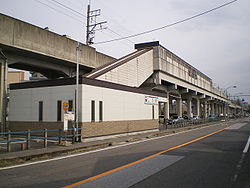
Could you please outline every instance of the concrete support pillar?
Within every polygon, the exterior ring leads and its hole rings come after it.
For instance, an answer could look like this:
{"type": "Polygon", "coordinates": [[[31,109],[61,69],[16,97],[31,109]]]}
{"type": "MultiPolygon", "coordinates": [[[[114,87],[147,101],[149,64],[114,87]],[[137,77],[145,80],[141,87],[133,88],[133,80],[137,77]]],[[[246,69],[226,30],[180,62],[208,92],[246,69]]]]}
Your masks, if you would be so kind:
{"type": "Polygon", "coordinates": [[[217,103],[215,103],[215,115],[218,116],[219,114],[219,107],[217,103]]]}
{"type": "Polygon", "coordinates": [[[167,103],[166,101],[164,104],[164,117],[165,119],[169,119],[170,118],[169,115],[169,99],[167,103]]]}
{"type": "Polygon", "coordinates": [[[220,104],[219,107],[219,111],[220,111],[219,115],[221,115],[223,113],[222,110],[222,104],[220,104]]]}
{"type": "Polygon", "coordinates": [[[226,116],[227,112],[225,111],[227,111],[226,107],[227,109],[227,106],[225,102],[223,105],[223,112],[224,118],[226,116]]]}
{"type": "Polygon", "coordinates": [[[0,129],[1,132],[6,131],[6,123],[7,105],[7,70],[8,72],[7,60],[3,59],[0,55],[0,129]]]}
{"type": "Polygon", "coordinates": [[[196,108],[197,110],[197,116],[201,117],[200,116],[200,99],[197,98],[196,108]]]}
{"type": "Polygon", "coordinates": [[[192,98],[191,97],[187,99],[187,113],[188,117],[192,117],[192,98]]]}
{"type": "Polygon", "coordinates": [[[178,116],[182,116],[182,100],[183,99],[179,98],[176,100],[177,104],[177,114],[178,116]]]}
{"type": "Polygon", "coordinates": [[[3,110],[3,104],[4,88],[4,68],[2,60],[0,60],[0,120],[1,132],[3,131],[3,127],[2,122],[3,124],[2,119],[3,117],[2,116],[3,112],[2,114],[3,110]]]}
{"type": "Polygon", "coordinates": [[[221,108],[219,103],[218,105],[218,114],[219,116],[221,112],[221,108]]]}
{"type": "Polygon", "coordinates": [[[207,104],[207,108],[208,112],[207,111],[208,117],[211,113],[211,102],[208,102],[207,104]]]}
{"type": "Polygon", "coordinates": [[[211,102],[211,115],[215,115],[215,111],[214,102],[211,102]]]}
{"type": "Polygon", "coordinates": [[[208,116],[208,104],[206,100],[204,103],[204,118],[207,118],[208,116]]]}

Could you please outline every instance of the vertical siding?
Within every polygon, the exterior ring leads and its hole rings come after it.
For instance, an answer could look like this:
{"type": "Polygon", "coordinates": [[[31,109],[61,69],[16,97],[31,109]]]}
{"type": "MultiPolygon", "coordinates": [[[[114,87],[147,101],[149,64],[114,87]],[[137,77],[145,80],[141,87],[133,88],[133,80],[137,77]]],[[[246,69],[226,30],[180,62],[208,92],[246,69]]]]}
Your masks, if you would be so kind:
{"type": "Polygon", "coordinates": [[[97,78],[97,79],[107,81],[114,83],[117,83],[133,87],[139,87],[153,72],[153,50],[150,51],[141,55],[140,56],[133,59],[118,67],[113,69],[97,78]]]}

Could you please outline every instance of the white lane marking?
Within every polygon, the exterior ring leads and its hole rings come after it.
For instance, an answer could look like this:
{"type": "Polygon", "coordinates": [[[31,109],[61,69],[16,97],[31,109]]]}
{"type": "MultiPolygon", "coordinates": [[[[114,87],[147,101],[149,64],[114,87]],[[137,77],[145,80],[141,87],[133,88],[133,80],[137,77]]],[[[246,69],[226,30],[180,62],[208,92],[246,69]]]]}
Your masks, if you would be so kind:
{"type": "Polygon", "coordinates": [[[242,153],[241,157],[236,167],[235,173],[233,177],[232,176],[232,181],[235,182],[236,182],[237,179],[240,172],[240,170],[242,166],[245,156],[245,153],[242,153]]]}
{"type": "Polygon", "coordinates": [[[4,167],[0,167],[0,170],[4,170],[11,169],[15,168],[28,166],[36,164],[39,164],[52,161],[60,160],[73,157],[95,153],[102,151],[104,151],[126,146],[136,144],[150,141],[160,139],[166,137],[174,136],[179,134],[183,134],[189,132],[197,130],[211,127],[220,125],[222,124],[217,124],[213,125],[192,129],[185,131],[171,134],[158,137],[148,139],[144,140],[136,141],[137,142],[128,143],[121,145],[113,146],[105,148],[94,150],[86,152],[78,153],[65,156],[59,157],[54,158],[40,161],[38,161],[27,163],[16,165],[4,167]]]}
{"type": "Polygon", "coordinates": [[[241,168],[245,157],[245,152],[246,154],[249,148],[250,140],[250,135],[246,144],[240,159],[236,167],[236,170],[234,176],[232,177],[232,181],[235,182],[236,182],[237,179],[241,168]]]}
{"type": "Polygon", "coordinates": [[[227,130],[234,130],[239,129],[247,124],[248,123],[237,123],[227,128],[227,130]]]}
{"type": "Polygon", "coordinates": [[[250,141],[250,135],[243,151],[243,153],[247,153],[248,149],[249,149],[250,141]]]}
{"type": "Polygon", "coordinates": [[[141,162],[125,168],[121,169],[120,170],[102,177],[80,184],[74,187],[81,188],[127,188],[137,183],[142,181],[147,178],[151,176],[173,164],[184,158],[183,156],[165,155],[161,155],[157,156],[141,162]]]}

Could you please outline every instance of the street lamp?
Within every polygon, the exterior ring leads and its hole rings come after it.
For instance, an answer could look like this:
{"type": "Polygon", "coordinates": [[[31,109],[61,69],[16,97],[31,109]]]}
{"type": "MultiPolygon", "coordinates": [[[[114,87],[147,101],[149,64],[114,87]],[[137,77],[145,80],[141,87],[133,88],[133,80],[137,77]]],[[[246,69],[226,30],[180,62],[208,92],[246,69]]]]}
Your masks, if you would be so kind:
{"type": "Polygon", "coordinates": [[[236,88],[238,86],[233,85],[235,86],[230,86],[225,89],[224,92],[224,94],[225,92],[227,96],[227,90],[231,88],[236,88]]]}
{"type": "MultiPolygon", "coordinates": [[[[224,108],[225,119],[228,114],[229,109],[228,111],[228,109],[229,105],[227,101],[224,108]]],[[[235,88],[238,86],[232,85],[234,86],[230,86],[225,89],[224,92],[225,93],[227,98],[228,98],[227,91],[227,90],[231,88],[235,88]]],[[[229,98],[229,100],[230,100],[230,99],[229,98]]]]}

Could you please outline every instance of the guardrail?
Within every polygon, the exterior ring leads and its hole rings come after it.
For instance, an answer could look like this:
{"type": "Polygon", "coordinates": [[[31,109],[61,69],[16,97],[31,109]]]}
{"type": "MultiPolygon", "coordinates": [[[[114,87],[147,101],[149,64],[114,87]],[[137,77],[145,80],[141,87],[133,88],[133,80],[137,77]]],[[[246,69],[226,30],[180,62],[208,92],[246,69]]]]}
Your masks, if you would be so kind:
{"type": "Polygon", "coordinates": [[[51,140],[58,142],[59,145],[63,143],[64,142],[62,141],[67,142],[70,138],[72,143],[75,143],[76,139],[76,138],[80,136],[79,132],[82,128],[75,129],[77,128],[72,128],[65,131],[61,129],[54,129],[34,130],[20,131],[10,132],[12,131],[4,132],[0,132],[0,136],[4,139],[0,140],[0,144],[1,143],[7,144],[7,152],[11,152],[12,146],[12,144],[18,143],[21,144],[21,150],[25,150],[23,149],[29,150],[30,148],[31,141],[43,140],[43,148],[47,148],[48,146],[48,142],[51,140]],[[49,135],[47,134],[53,132],[58,134],[58,136],[47,136],[49,135]],[[24,136],[27,138],[18,138],[18,136],[24,136]],[[15,136],[12,140],[13,135],[15,135],[15,136]],[[38,134],[41,133],[40,135],[38,134]]]}
{"type": "Polygon", "coordinates": [[[195,120],[185,120],[174,122],[167,122],[166,125],[166,129],[177,128],[190,126],[196,124],[204,123],[206,121],[203,119],[199,119],[195,120]]]}
{"type": "Polygon", "coordinates": [[[203,118],[197,119],[184,120],[186,119],[183,120],[175,121],[168,121],[165,123],[165,127],[166,129],[177,128],[185,127],[193,125],[198,124],[209,122],[220,121],[225,121],[229,120],[229,118],[219,117],[218,117],[214,119],[205,118],[207,119],[203,118]]]}

